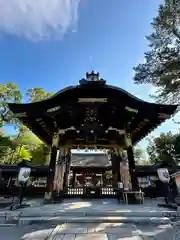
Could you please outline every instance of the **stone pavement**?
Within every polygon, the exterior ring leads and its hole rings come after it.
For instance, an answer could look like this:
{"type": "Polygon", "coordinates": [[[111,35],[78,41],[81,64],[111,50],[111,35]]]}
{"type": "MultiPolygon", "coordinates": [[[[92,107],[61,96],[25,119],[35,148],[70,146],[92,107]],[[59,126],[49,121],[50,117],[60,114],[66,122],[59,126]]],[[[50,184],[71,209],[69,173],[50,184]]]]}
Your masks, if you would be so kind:
{"type": "Polygon", "coordinates": [[[113,240],[117,239],[122,240],[153,240],[151,239],[160,240],[175,240],[174,235],[174,230],[172,226],[166,225],[152,226],[140,227],[135,225],[127,224],[108,224],[102,223],[104,224],[64,224],[55,226],[51,226],[50,224],[37,225],[18,227],[8,227],[0,228],[0,240],[61,240],[72,240],[74,239],[79,240],[83,239],[88,240],[113,240]]]}
{"type": "MultiPolygon", "coordinates": [[[[163,224],[158,221],[158,217],[169,216],[173,214],[179,214],[179,212],[169,211],[166,209],[157,207],[158,201],[154,201],[146,200],[143,205],[129,205],[119,204],[117,200],[107,199],[97,199],[93,200],[81,199],[65,199],[62,203],[45,205],[42,204],[42,199],[30,201],[31,207],[26,208],[19,210],[11,211],[5,210],[0,212],[0,240],[18,240],[22,239],[27,240],[40,240],[44,239],[48,240],[71,239],[100,239],[107,239],[112,240],[116,239],[133,240],[150,240],[154,239],[159,240],[174,240],[175,229],[172,225],[165,222],[163,224]],[[156,220],[153,225],[145,221],[146,218],[156,220]],[[18,224],[13,222],[12,219],[18,219],[18,224]],[[137,219],[141,219],[141,224],[137,224],[137,219]],[[43,219],[48,219],[51,221],[40,221],[43,219]],[[6,224],[4,225],[3,219],[6,220],[6,224]],[[125,223],[123,223],[122,219],[126,219],[125,223]],[[27,224],[21,224],[24,220],[27,224]],[[126,221],[129,220],[135,219],[136,221],[126,221]],[[51,220],[55,218],[55,222],[51,220]]],[[[178,229],[177,236],[180,236],[178,229]]]]}
{"type": "Polygon", "coordinates": [[[12,198],[8,198],[0,197],[0,209],[7,207],[12,203],[12,198]]]}

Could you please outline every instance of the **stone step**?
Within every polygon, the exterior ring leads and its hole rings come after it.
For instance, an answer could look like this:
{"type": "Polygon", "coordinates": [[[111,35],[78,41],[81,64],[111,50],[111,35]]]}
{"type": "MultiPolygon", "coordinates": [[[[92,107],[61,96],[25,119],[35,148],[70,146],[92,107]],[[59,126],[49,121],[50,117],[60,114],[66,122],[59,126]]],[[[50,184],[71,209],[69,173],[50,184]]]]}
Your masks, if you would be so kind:
{"type": "Polygon", "coordinates": [[[109,217],[107,216],[116,217],[171,217],[169,218],[174,217],[180,216],[180,212],[178,211],[122,211],[124,210],[118,211],[84,211],[81,210],[77,211],[65,211],[47,212],[39,211],[35,212],[31,211],[25,212],[20,213],[20,216],[23,217],[62,217],[66,216],[79,217],[109,217]]]}
{"type": "Polygon", "coordinates": [[[74,219],[75,218],[80,218],[78,219],[87,218],[103,219],[114,218],[120,219],[147,218],[145,219],[152,218],[158,218],[160,219],[164,217],[168,218],[172,220],[178,220],[180,217],[180,212],[178,211],[121,211],[103,211],[105,212],[99,211],[84,211],[81,210],[77,211],[58,211],[54,212],[46,211],[31,211],[18,212],[16,211],[0,212],[0,223],[6,221],[18,220],[20,218],[26,219],[29,218],[33,219],[50,218],[59,218],[63,219],[70,218],[74,219]]]}
{"type": "Polygon", "coordinates": [[[144,225],[151,224],[168,224],[170,223],[170,219],[165,217],[116,217],[112,216],[106,217],[86,217],[88,216],[82,217],[63,216],[59,217],[21,217],[18,219],[11,219],[11,222],[21,225],[37,224],[42,223],[50,223],[54,225],[58,224],[67,223],[115,223],[127,223],[144,225]]]}

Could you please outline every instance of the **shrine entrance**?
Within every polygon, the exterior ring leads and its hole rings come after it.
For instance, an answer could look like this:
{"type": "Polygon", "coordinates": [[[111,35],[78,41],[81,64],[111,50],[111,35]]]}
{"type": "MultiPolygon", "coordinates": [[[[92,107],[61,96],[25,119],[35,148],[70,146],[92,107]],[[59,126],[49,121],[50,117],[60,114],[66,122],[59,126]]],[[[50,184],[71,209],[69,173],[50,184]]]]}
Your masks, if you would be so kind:
{"type": "Polygon", "coordinates": [[[139,191],[139,186],[137,178],[136,169],[133,151],[133,146],[161,123],[170,117],[177,110],[177,105],[164,105],[149,103],[139,99],[127,92],[117,87],[107,85],[105,80],[99,78],[99,73],[86,73],[86,78],[80,80],[79,85],[67,87],[48,99],[38,102],[27,104],[8,104],[10,109],[14,114],[21,121],[40,138],[49,145],[51,145],[51,154],[45,199],[51,201],[57,197],[62,198],[69,194],[69,178],[71,162],[71,149],[96,149],[107,150],[111,163],[113,195],[118,196],[117,191],[120,188],[131,193],[139,191]]]}
{"type": "Polygon", "coordinates": [[[104,197],[112,198],[116,198],[116,192],[112,185],[112,168],[109,157],[108,157],[106,152],[98,153],[94,152],[88,153],[76,153],[76,160],[74,164],[74,154],[72,154],[72,165],[70,169],[69,179],[68,190],[65,194],[65,197],[75,197],[106,198],[104,197]]]}

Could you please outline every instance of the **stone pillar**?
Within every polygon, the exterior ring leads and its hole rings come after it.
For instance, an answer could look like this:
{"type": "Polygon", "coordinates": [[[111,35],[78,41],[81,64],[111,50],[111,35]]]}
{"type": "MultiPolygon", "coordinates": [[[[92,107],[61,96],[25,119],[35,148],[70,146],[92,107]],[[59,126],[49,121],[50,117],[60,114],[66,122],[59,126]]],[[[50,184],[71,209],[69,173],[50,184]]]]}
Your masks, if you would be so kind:
{"type": "Polygon", "coordinates": [[[131,178],[132,191],[133,190],[139,190],[138,179],[137,180],[137,175],[135,167],[135,161],[134,157],[132,144],[131,137],[129,133],[128,132],[125,136],[125,145],[127,152],[128,159],[129,163],[129,170],[131,178]]]}
{"type": "Polygon", "coordinates": [[[50,161],[48,171],[47,183],[46,190],[44,197],[44,202],[47,203],[52,202],[53,188],[55,174],[56,164],[57,153],[59,142],[59,134],[55,133],[53,137],[51,151],[50,161]]]}

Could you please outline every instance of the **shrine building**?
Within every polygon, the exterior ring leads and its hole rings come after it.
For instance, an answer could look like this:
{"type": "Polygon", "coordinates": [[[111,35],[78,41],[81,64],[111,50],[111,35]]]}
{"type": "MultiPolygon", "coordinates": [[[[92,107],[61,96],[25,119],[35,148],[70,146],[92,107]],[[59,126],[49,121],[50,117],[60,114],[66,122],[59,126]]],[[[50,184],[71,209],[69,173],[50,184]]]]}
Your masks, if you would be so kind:
{"type": "MultiPolygon", "coordinates": [[[[112,185],[114,189],[118,189],[118,183],[122,182],[124,186],[124,190],[132,191],[139,191],[139,187],[133,151],[133,146],[141,140],[163,122],[171,117],[176,111],[178,105],[165,105],[146,102],[132,95],[119,87],[108,85],[105,80],[99,77],[99,73],[92,72],[86,73],[86,77],[80,80],[78,85],[66,87],[47,99],[38,102],[22,104],[10,103],[8,105],[13,114],[17,118],[44,142],[51,147],[51,153],[45,197],[49,201],[58,196],[62,196],[66,192],[69,185],[69,178],[71,163],[71,149],[99,149],[107,153],[112,172],[112,185]]],[[[73,172],[81,172],[81,170],[72,165],[73,172]]]]}

